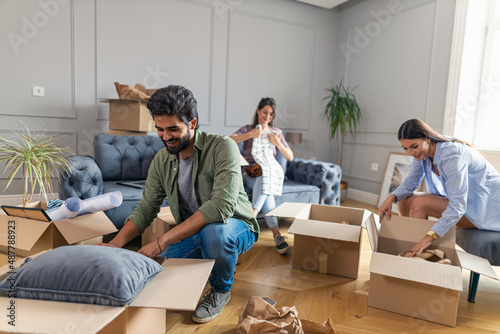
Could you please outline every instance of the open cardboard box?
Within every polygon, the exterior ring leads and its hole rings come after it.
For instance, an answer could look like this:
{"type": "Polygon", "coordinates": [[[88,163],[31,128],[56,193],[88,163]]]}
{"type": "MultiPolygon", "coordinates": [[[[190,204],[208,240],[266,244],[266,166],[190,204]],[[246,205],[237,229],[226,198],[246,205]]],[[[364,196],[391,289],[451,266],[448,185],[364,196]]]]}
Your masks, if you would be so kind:
{"type": "Polygon", "coordinates": [[[142,132],[152,132],[156,131],[153,120],[146,106],[146,101],[137,99],[105,99],[100,101],[109,103],[109,130],[122,130],[142,132]]]}
{"type": "Polygon", "coordinates": [[[362,228],[368,219],[373,218],[373,214],[367,210],[362,209],[303,203],[296,203],[286,202],[267,214],[267,216],[275,216],[283,218],[290,218],[294,220],[288,232],[294,235],[293,257],[292,264],[294,268],[309,270],[352,278],[358,277],[362,244],[362,228]],[[343,220],[351,224],[342,224],[343,220]]]}
{"type": "Polygon", "coordinates": [[[159,237],[167,232],[171,228],[176,225],[175,221],[169,207],[161,207],[160,211],[149,227],[145,229],[141,237],[141,242],[143,247],[153,241],[156,241],[159,237]]]}
{"type": "MultiPolygon", "coordinates": [[[[0,333],[78,333],[121,334],[166,333],[166,310],[193,311],[196,307],[212,268],[215,260],[189,259],[167,259],[163,264],[164,269],[150,281],[129,305],[121,307],[105,306],[77,303],[73,303],[2,297],[0,297],[0,308],[4,310],[7,315],[0,323],[0,333]],[[10,320],[15,320],[15,326],[8,324],[10,320]]],[[[0,268],[0,281],[10,274],[9,264],[0,268]]],[[[23,261],[16,261],[15,266],[20,266],[23,261]]]]}
{"type": "Polygon", "coordinates": [[[487,260],[455,249],[455,228],[449,231],[445,236],[434,241],[429,249],[441,249],[452,263],[451,265],[440,264],[403,257],[398,257],[397,254],[411,249],[413,245],[420,241],[425,234],[435,223],[434,221],[403,217],[393,215],[390,221],[385,218],[381,221],[380,231],[376,227],[374,221],[368,221],[367,230],[369,238],[373,251],[370,263],[370,285],[368,299],[368,306],[377,308],[449,326],[455,326],[457,317],[459,297],[462,290],[462,268],[467,269],[498,280],[498,278],[487,260]]]}
{"type": "MultiPolygon", "coordinates": [[[[90,244],[94,243],[103,235],[118,231],[114,225],[103,212],[98,212],[61,220],[49,222],[6,215],[1,209],[0,212],[0,252],[6,253],[10,250],[15,253],[15,257],[26,257],[41,251],[67,245],[79,243],[83,241],[90,240],[90,244]],[[8,226],[14,226],[14,238],[15,244],[9,250],[9,241],[8,226]]],[[[27,207],[48,209],[45,202],[35,202],[27,204],[27,207]]]]}

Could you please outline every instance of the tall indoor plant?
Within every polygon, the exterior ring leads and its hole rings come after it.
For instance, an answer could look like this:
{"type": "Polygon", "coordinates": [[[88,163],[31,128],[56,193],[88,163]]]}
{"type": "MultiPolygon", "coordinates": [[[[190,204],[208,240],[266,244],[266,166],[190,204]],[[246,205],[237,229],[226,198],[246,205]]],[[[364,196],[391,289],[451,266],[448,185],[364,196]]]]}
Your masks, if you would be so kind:
{"type": "Polygon", "coordinates": [[[37,186],[47,202],[47,193],[52,193],[52,178],[58,175],[58,171],[70,171],[70,166],[67,157],[70,153],[67,147],[58,146],[54,144],[54,139],[59,136],[46,136],[45,127],[39,132],[33,135],[25,124],[21,121],[26,130],[22,132],[14,132],[18,138],[14,140],[9,140],[0,136],[0,162],[5,163],[5,169],[9,174],[6,181],[5,190],[9,187],[19,171],[22,171],[22,177],[24,184],[23,206],[30,202],[34,193],[37,186]]]}
{"type": "MultiPolygon", "coordinates": [[[[329,125],[330,139],[338,138],[339,135],[341,139],[340,160],[339,166],[342,167],[344,143],[346,134],[349,133],[354,137],[356,134],[356,128],[361,118],[361,112],[355,96],[353,93],[356,87],[353,88],[345,87],[341,81],[338,85],[334,85],[333,82],[331,87],[326,89],[327,95],[324,99],[326,104],[322,113],[322,117],[328,119],[329,125]]],[[[342,202],[346,198],[347,183],[343,181],[344,194],[341,195],[342,202]]]]}

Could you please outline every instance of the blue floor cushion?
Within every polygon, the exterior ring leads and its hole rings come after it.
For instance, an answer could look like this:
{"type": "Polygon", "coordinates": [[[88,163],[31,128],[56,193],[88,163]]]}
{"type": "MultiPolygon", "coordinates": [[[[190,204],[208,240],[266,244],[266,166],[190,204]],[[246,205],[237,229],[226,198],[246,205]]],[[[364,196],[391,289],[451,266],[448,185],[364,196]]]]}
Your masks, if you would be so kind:
{"type": "Polygon", "coordinates": [[[0,291],[5,292],[12,298],[12,292],[16,297],[23,298],[117,306],[129,304],[152,278],[164,268],[155,261],[138,253],[125,249],[91,245],[80,245],[78,246],[64,246],[46,252],[32,259],[28,258],[22,266],[0,283],[0,291]]]}

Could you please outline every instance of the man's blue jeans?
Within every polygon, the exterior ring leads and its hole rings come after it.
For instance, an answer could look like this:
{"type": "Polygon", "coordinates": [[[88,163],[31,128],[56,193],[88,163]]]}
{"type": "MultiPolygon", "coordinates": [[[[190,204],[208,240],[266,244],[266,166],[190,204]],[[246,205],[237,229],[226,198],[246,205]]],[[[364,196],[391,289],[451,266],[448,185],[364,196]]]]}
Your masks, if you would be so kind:
{"type": "Polygon", "coordinates": [[[229,218],[226,224],[222,223],[212,223],[208,224],[195,234],[177,243],[170,245],[160,256],[171,258],[192,258],[215,259],[215,263],[209,280],[212,287],[218,292],[226,292],[230,291],[233,281],[233,277],[238,256],[246,252],[253,246],[256,237],[254,232],[249,229],[248,225],[239,219],[229,218]]]}

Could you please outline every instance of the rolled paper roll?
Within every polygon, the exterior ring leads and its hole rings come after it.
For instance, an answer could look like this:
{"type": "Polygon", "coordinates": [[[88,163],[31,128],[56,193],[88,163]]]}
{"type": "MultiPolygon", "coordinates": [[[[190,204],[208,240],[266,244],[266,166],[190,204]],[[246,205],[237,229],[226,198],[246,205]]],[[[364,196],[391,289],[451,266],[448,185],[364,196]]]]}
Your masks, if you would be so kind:
{"type": "Polygon", "coordinates": [[[118,191],[108,193],[97,196],[87,199],[83,201],[83,209],[77,214],[80,215],[102,211],[103,211],[117,207],[121,205],[123,200],[122,192],[118,191]]]}
{"type": "Polygon", "coordinates": [[[54,221],[61,220],[76,216],[79,212],[83,209],[84,205],[82,200],[76,197],[71,197],[66,200],[62,205],[56,208],[47,211],[47,214],[53,222],[54,221]]]}

